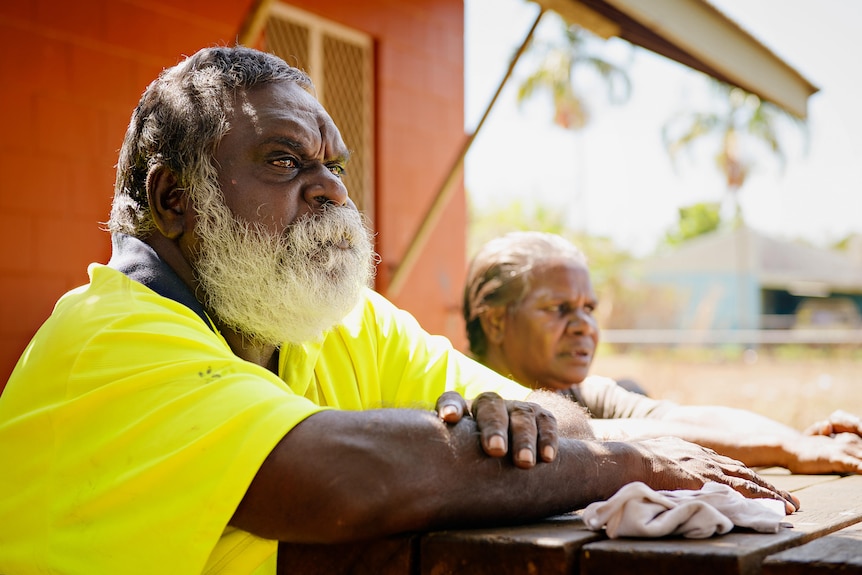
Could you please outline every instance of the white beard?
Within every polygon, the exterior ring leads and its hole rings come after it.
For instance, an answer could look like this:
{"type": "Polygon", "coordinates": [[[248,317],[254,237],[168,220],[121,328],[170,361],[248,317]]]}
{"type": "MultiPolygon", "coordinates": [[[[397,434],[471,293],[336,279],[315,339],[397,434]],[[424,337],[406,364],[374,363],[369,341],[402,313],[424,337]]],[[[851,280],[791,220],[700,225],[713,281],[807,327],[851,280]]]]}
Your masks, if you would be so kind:
{"type": "Polygon", "coordinates": [[[369,286],[374,274],[375,256],[370,232],[358,211],[351,207],[328,207],[318,214],[300,219],[288,227],[282,236],[273,235],[260,226],[237,220],[223,202],[219,193],[217,197],[199,200],[196,232],[200,240],[200,248],[195,260],[196,274],[207,308],[223,325],[243,334],[255,342],[279,346],[286,342],[299,343],[316,340],[345,317],[359,302],[364,289],[369,286]]]}

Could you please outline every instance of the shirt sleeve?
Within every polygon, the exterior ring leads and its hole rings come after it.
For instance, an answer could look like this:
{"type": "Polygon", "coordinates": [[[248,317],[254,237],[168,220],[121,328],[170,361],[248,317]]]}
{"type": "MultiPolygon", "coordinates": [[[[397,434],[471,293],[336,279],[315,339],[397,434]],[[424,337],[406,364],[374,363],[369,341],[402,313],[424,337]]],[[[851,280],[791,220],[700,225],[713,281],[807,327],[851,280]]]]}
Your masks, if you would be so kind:
{"type": "Polygon", "coordinates": [[[629,391],[618,385],[613,379],[599,376],[590,376],[578,385],[578,399],[594,418],[599,419],[660,417],[676,404],[668,401],[654,399],[643,395],[629,391]]]}
{"type": "Polygon", "coordinates": [[[0,539],[21,550],[21,561],[36,561],[65,572],[110,573],[154,573],[159,572],[200,573],[260,466],[277,442],[297,423],[322,408],[294,394],[275,375],[234,355],[226,343],[191,311],[144,288],[116,272],[97,268],[91,288],[61,301],[16,370],[3,399],[3,410],[17,414],[14,418],[0,418],[0,457],[16,462],[0,481],[4,496],[0,512],[8,529],[0,526],[0,539]]]}
{"type": "Polygon", "coordinates": [[[385,384],[396,383],[394,393],[396,397],[421,397],[431,408],[444,391],[456,391],[469,400],[483,392],[495,392],[508,399],[524,399],[532,390],[504,377],[475,361],[454,348],[448,338],[427,333],[411,314],[394,306],[379,294],[372,294],[372,300],[377,318],[377,337],[382,343],[382,378],[385,384]]]}
{"type": "Polygon", "coordinates": [[[395,306],[381,295],[369,290],[363,302],[319,343],[284,347],[281,363],[282,377],[295,392],[325,405],[352,410],[391,407],[433,409],[437,398],[445,391],[453,390],[470,399],[485,391],[492,391],[510,399],[524,399],[531,390],[481,365],[455,349],[447,338],[430,334],[423,329],[411,314],[395,306]]]}

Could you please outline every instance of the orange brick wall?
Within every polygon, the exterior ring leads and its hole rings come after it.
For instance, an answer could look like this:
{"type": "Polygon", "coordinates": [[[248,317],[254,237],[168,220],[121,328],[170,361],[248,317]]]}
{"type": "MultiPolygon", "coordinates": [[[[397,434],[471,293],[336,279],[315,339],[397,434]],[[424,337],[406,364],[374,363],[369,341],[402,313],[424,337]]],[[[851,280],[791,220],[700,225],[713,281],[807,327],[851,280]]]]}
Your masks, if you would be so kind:
{"type": "MultiPolygon", "coordinates": [[[[91,262],[106,262],[110,253],[109,236],[99,228],[109,211],[117,152],[131,112],[146,84],[163,68],[205,45],[232,43],[253,0],[75,0],[28,0],[0,3],[0,318],[0,388],[24,347],[62,293],[87,281],[86,266],[91,262]]],[[[377,52],[377,210],[378,250],[384,259],[378,277],[382,290],[460,146],[463,135],[463,8],[460,0],[386,1],[314,0],[292,4],[373,35],[377,52]]],[[[458,193],[447,210],[442,229],[436,231],[397,303],[414,313],[430,331],[451,336],[459,345],[463,338],[457,312],[464,265],[465,210],[463,193],[458,193]]]]}

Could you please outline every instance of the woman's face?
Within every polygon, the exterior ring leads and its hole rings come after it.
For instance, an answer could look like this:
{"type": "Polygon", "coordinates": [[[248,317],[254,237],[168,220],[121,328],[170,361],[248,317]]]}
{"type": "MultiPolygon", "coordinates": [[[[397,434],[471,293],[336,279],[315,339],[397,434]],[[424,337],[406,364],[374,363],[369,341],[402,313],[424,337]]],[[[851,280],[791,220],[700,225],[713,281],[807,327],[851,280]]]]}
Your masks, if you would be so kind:
{"type": "Polygon", "coordinates": [[[599,331],[593,314],[597,303],[587,268],[577,261],[559,259],[542,264],[533,269],[529,292],[521,303],[512,305],[504,312],[500,344],[502,355],[511,376],[522,384],[535,388],[564,389],[582,381],[587,376],[599,338],[599,331]]]}

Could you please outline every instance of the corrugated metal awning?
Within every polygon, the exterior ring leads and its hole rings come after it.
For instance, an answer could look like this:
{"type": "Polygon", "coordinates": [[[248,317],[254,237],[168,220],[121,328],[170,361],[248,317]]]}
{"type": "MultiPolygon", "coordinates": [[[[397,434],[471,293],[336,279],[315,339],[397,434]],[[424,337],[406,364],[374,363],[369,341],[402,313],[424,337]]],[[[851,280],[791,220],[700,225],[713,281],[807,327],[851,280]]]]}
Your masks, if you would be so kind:
{"type": "Polygon", "coordinates": [[[543,8],[555,11],[571,23],[577,24],[605,38],[615,36],[721,80],[749,91],[802,119],[807,118],[807,99],[819,89],[798,72],[712,5],[703,0],[533,0],[543,8]]]}

